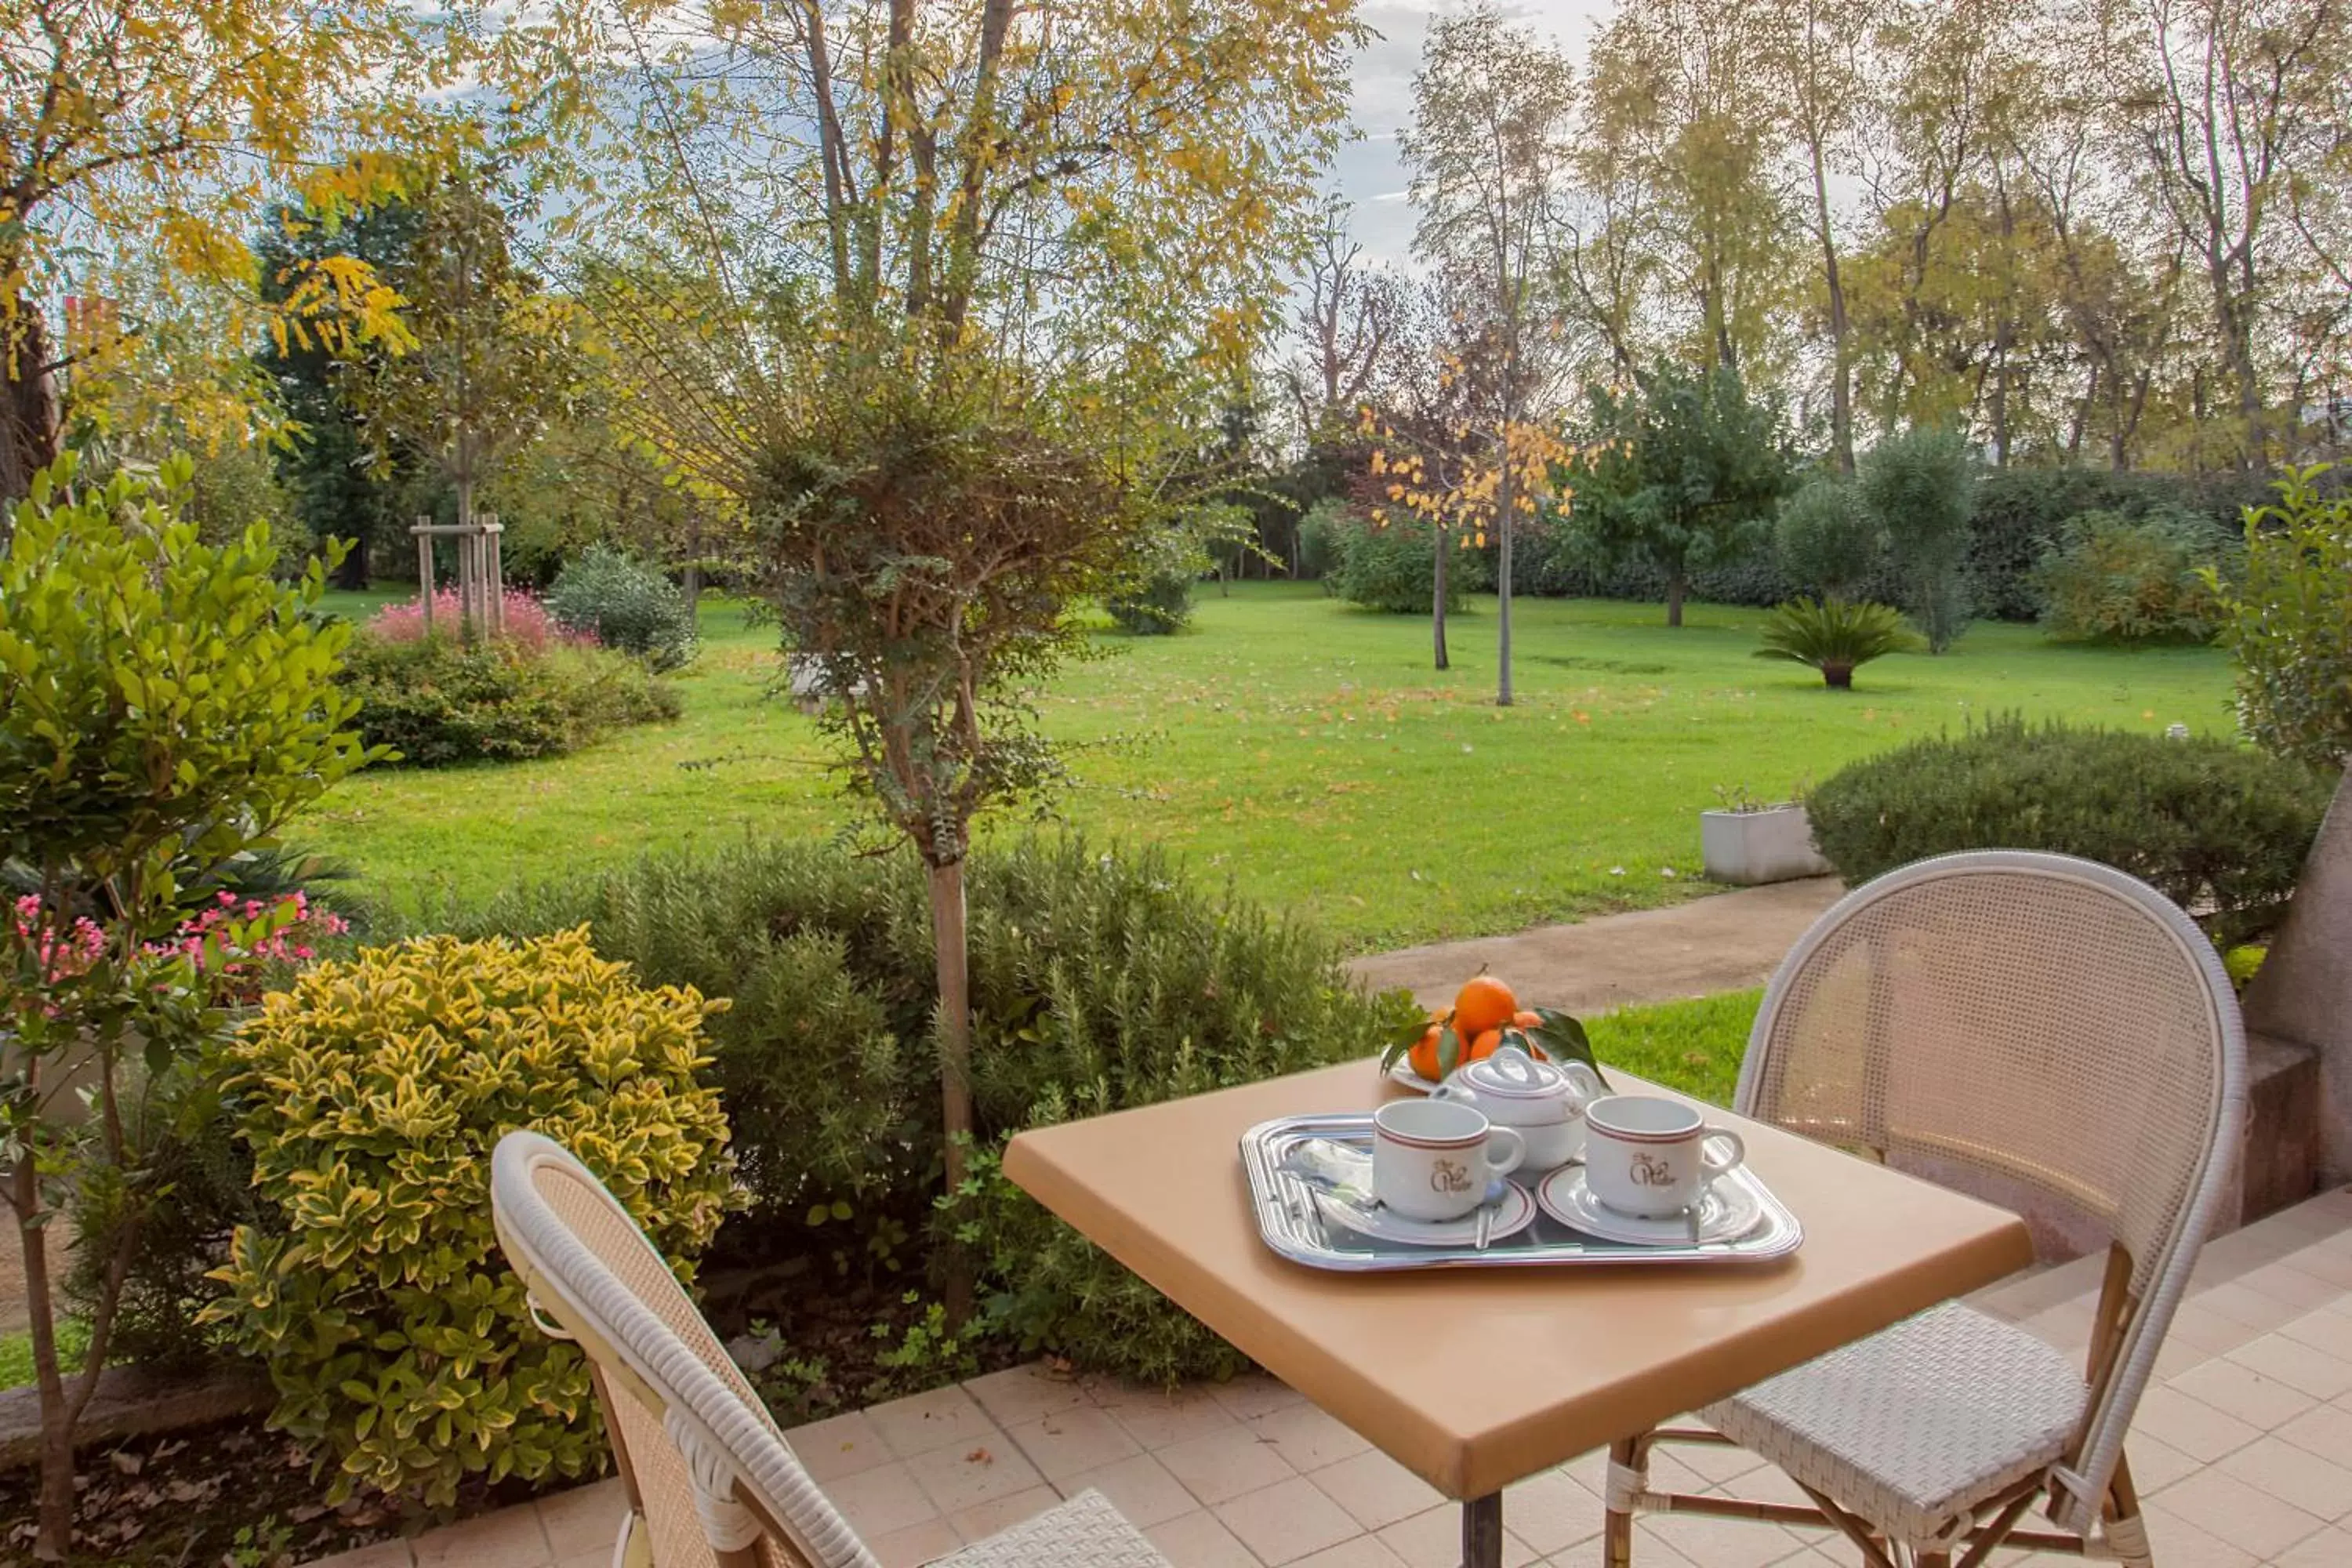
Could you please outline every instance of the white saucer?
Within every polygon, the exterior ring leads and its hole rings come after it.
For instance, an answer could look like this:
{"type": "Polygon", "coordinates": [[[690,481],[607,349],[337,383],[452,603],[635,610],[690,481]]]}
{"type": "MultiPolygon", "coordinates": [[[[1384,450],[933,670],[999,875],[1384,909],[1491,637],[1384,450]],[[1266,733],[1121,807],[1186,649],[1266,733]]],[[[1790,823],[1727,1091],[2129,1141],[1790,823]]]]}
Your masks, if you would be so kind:
{"type": "MultiPolygon", "coordinates": [[[[1536,1195],[1545,1213],[1567,1227],[1606,1240],[1635,1245],[1687,1246],[1694,1242],[1688,1219],[1680,1215],[1659,1218],[1635,1217],[1607,1207],[1591,1193],[1581,1163],[1557,1169],[1541,1183],[1536,1195]]],[[[1735,1240],[1753,1228],[1761,1217],[1760,1205],[1744,1184],[1721,1181],[1711,1184],[1699,1203],[1698,1244],[1735,1240]]]]}
{"type": "MultiPolygon", "coordinates": [[[[1374,1240],[1400,1245],[1467,1247],[1475,1245],[1477,1222],[1475,1212],[1460,1219],[1436,1222],[1412,1220],[1383,1207],[1361,1208],[1318,1192],[1314,1194],[1318,1211],[1327,1221],[1374,1240]]],[[[1518,1233],[1533,1222],[1538,1209],[1534,1199],[1516,1183],[1505,1181],[1488,1233],[1490,1242],[1518,1233]]]]}
{"type": "Polygon", "coordinates": [[[1393,1066],[1387,1070],[1386,1077],[1396,1084],[1412,1091],[1425,1095],[1433,1091],[1438,1086],[1415,1071],[1407,1057],[1400,1057],[1393,1066]]]}

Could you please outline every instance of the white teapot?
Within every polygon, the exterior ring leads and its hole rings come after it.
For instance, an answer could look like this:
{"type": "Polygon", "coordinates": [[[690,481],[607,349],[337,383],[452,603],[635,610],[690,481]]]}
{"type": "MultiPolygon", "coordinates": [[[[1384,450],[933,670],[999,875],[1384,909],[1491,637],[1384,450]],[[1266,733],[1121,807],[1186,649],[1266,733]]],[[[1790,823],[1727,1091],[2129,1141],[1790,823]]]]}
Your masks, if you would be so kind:
{"type": "Polygon", "coordinates": [[[1468,1103],[1486,1114],[1491,1122],[1518,1131],[1527,1148],[1521,1168],[1529,1172],[1552,1169],[1578,1157],[1584,1148],[1584,1108],[1611,1091],[1596,1072],[1582,1061],[1554,1063],[1534,1059],[1516,1046],[1506,1046],[1483,1059],[1464,1065],[1432,1092],[1430,1098],[1468,1103]]]}

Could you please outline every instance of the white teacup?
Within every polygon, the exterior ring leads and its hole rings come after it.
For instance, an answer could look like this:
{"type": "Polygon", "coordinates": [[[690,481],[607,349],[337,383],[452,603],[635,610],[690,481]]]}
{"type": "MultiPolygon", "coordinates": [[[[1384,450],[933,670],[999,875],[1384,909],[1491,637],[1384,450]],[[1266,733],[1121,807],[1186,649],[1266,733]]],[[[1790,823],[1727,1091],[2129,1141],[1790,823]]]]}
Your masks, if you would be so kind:
{"type": "Polygon", "coordinates": [[[1585,1180],[1593,1196],[1608,1208],[1631,1216],[1654,1218],[1672,1216],[1697,1203],[1709,1183],[1744,1162],[1744,1144],[1735,1131],[1706,1124],[1698,1111],[1678,1101],[1655,1097],[1622,1095],[1597,1100],[1586,1107],[1585,1180]]]}
{"type": "Polygon", "coordinates": [[[1381,1205],[1409,1220],[1448,1221],[1470,1215],[1483,1200],[1491,1179],[1516,1169],[1526,1156],[1525,1142],[1516,1131],[1493,1125],[1486,1114],[1466,1104],[1424,1100],[1394,1101],[1381,1108],[1374,1115],[1373,1191],[1381,1205]]]}

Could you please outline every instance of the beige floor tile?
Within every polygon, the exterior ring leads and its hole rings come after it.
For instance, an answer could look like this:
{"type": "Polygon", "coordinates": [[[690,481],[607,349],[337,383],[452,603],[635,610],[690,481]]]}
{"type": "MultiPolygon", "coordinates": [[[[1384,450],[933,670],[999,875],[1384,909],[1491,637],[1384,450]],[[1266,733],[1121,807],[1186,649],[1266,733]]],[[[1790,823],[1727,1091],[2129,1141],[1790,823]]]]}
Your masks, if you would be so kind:
{"type": "Polygon", "coordinates": [[[1045,1479],[1013,1443],[1001,1439],[971,1447],[936,1448],[907,1461],[908,1470],[939,1513],[949,1516],[1045,1484],[1045,1479]]]}
{"type": "MultiPolygon", "coordinates": [[[[1458,1568],[1462,1561],[1460,1505],[1449,1501],[1380,1530],[1378,1538],[1412,1568],[1458,1568]]],[[[1505,1568],[1525,1568],[1538,1560],[1538,1553],[1510,1532],[1507,1522],[1502,1559],[1505,1568]]]]}
{"type": "Polygon", "coordinates": [[[304,1568],[409,1568],[413,1562],[409,1542],[404,1540],[394,1540],[352,1550],[310,1563],[304,1568]]]}
{"type": "Polygon", "coordinates": [[[2337,1521],[2352,1511],[2352,1472],[2333,1458],[2320,1456],[2274,1435],[2266,1436],[2223,1458],[2217,1468],[2326,1521],[2337,1521]]]}
{"type": "Polygon", "coordinates": [[[1750,1450],[1735,1445],[1688,1444],[1673,1446],[1671,1455],[1712,1486],[1718,1487],[1766,1466],[1766,1461],[1750,1450]]]}
{"type": "Polygon", "coordinates": [[[2287,1338],[2340,1360],[2352,1359],[2352,1320],[2327,1310],[2301,1315],[2282,1325],[2279,1332],[2287,1338]]]}
{"type": "Polygon", "coordinates": [[[2157,1494],[2149,1507],[2175,1517],[2259,1559],[2270,1557],[2317,1531],[2328,1522],[2217,1468],[2208,1468],[2191,1476],[2157,1494]]]}
{"type": "Polygon", "coordinates": [[[2282,1259],[2242,1277],[2240,1282],[2256,1292],[2306,1311],[2326,1307],[2344,1295],[2343,1288],[2317,1277],[2295,1266],[2291,1260],[2282,1259]]]}
{"type": "Polygon", "coordinates": [[[1505,1489],[1504,1513],[1507,1528],[1538,1552],[1552,1553],[1601,1533],[1605,1523],[1602,1501],[1564,1473],[1552,1469],[1529,1478],[1505,1489]]]}
{"type": "Polygon", "coordinates": [[[2255,1289],[2240,1279],[2217,1286],[2193,1298],[2194,1307],[2237,1321],[2259,1331],[2269,1331],[2301,1315],[2306,1310],[2255,1289]]]}
{"type": "Polygon", "coordinates": [[[1378,1449],[1369,1450],[1316,1471],[1311,1479],[1366,1530],[1377,1531],[1432,1508],[1445,1500],[1436,1489],[1378,1449]]]}
{"type": "Polygon", "coordinates": [[[2334,1247],[2311,1247],[2293,1254],[2285,1260],[2290,1266],[2324,1282],[2346,1290],[2352,1290],[2352,1256],[2334,1247]]]}
{"type": "Polygon", "coordinates": [[[1773,1523],[1695,1515],[1661,1515],[1647,1521],[1655,1535],[1703,1568],[1765,1568],[1796,1553],[1811,1543],[1780,1526],[1773,1523]]]}
{"type": "Polygon", "coordinates": [[[2211,1353],[2183,1340],[2168,1337],[2161,1344],[2153,1367],[2153,1380],[2158,1384],[2166,1383],[2215,1358],[2211,1353]]]}
{"type": "Polygon", "coordinates": [[[1265,1564],[1285,1564],[1363,1534],[1360,1526],[1306,1477],[1296,1477],[1217,1504],[1211,1511],[1265,1564]]]}
{"type": "Polygon", "coordinates": [[[1304,1404],[1304,1396],[1272,1376],[1261,1372],[1240,1375],[1225,1383],[1206,1385],[1213,1399],[1237,1420],[1246,1421],[1304,1404]]]}
{"type": "Polygon", "coordinates": [[[1294,1468],[1305,1474],[1367,1450],[1371,1445],[1342,1423],[1314,1405],[1303,1401],[1244,1422],[1264,1441],[1273,1446],[1294,1468]]]}
{"type": "Polygon", "coordinates": [[[999,1432],[982,1409],[961,1386],[950,1386],[872,1406],[865,1414],[894,1455],[902,1459],[959,1444],[967,1449],[999,1439],[999,1432]]]}
{"type": "Polygon", "coordinates": [[[894,1462],[827,1485],[824,1490],[858,1534],[871,1541],[934,1518],[940,1512],[904,1461],[894,1462]]]}
{"type": "Polygon", "coordinates": [[[2264,1335],[2229,1353],[2225,1360],[2242,1365],[2323,1402],[2352,1393],[2352,1363],[2281,1331],[2264,1335]]]}
{"type": "Polygon", "coordinates": [[[1057,1410],[1005,1428],[1006,1434],[1046,1479],[1058,1482],[1085,1471],[1142,1453],[1141,1448],[1109,1412],[1087,1405],[1057,1410]]]}
{"type": "Polygon", "coordinates": [[[1295,1568],[1406,1568],[1403,1560],[1375,1536],[1360,1535],[1345,1542],[1299,1560],[1295,1568]]]}
{"type": "Polygon", "coordinates": [[[2018,1326],[2047,1343],[2072,1355],[2085,1350],[2091,1339],[2091,1313],[2071,1303],[2024,1320],[2018,1326]]]}
{"type": "Polygon", "coordinates": [[[2211,1355],[2221,1355],[2257,1336],[2260,1331],[2232,1318],[2203,1310],[2197,1300],[2185,1303],[2176,1313],[2168,1338],[2179,1340],[2211,1355]]]}
{"type": "Polygon", "coordinates": [[[1110,1412],[1145,1450],[1155,1451],[1238,1424],[1234,1416],[1204,1388],[1193,1384],[1172,1391],[1155,1388],[1142,1389],[1112,1384],[1096,1391],[1096,1404],[1110,1412]]]}
{"type": "Polygon", "coordinates": [[[1057,1486],[1065,1497],[1074,1497],[1090,1488],[1100,1491],[1134,1525],[1143,1530],[1202,1506],[1192,1495],[1154,1457],[1146,1453],[1083,1473],[1057,1486]]]}
{"type": "Polygon", "coordinates": [[[1033,1363],[970,1380],[962,1386],[994,1421],[1003,1427],[1035,1419],[1051,1412],[1092,1404],[1091,1394],[1086,1384],[1076,1377],[1053,1374],[1042,1363],[1033,1363]]]}
{"type": "Polygon", "coordinates": [[[2141,1401],[2134,1426],[2200,1463],[2210,1463],[2262,1435],[2256,1428],[2169,1386],[2149,1389],[2141,1401]]]}
{"type": "Polygon", "coordinates": [[[2322,1400],[2279,1378],[2265,1375],[2236,1361],[2226,1358],[2211,1361],[2173,1380],[2168,1386],[2263,1431],[2271,1430],[2315,1405],[2322,1400]]]}
{"type": "Polygon", "coordinates": [[[963,1543],[955,1530],[944,1520],[932,1519],[906,1526],[879,1536],[866,1536],[867,1544],[884,1568],[917,1568],[953,1552],[963,1543]]]}
{"type": "Polygon", "coordinates": [[[2150,1502],[2145,1512],[2154,1560],[2167,1568],[2256,1568],[2262,1560],[2164,1509],[2159,1503],[2150,1502]]]}
{"type": "Polygon", "coordinates": [[[2352,1455],[2352,1409],[2340,1403],[2317,1406],[2278,1427],[2276,1435],[2323,1458],[2334,1459],[2352,1455]]]}
{"type": "MultiPolygon", "coordinates": [[[[1655,1537],[1644,1525],[1637,1523],[1633,1552],[1633,1568],[1700,1568],[1670,1546],[1655,1537]]],[[[1603,1540],[1598,1536],[1570,1547],[1545,1559],[1545,1568],[1605,1568],[1603,1540]]],[[[1839,1568],[1853,1568],[1853,1564],[1842,1564],[1839,1568]]]]}
{"type": "Polygon", "coordinates": [[[551,1556],[560,1561],[600,1549],[609,1556],[628,1512],[627,1495],[618,1478],[609,1479],[539,1499],[536,1506],[551,1556]]]}
{"type": "Polygon", "coordinates": [[[1155,1449],[1154,1455],[1204,1506],[1211,1506],[1288,1478],[1296,1473],[1273,1445],[1263,1442],[1248,1427],[1234,1422],[1199,1436],[1155,1449]]]}
{"type": "Polygon", "coordinates": [[[425,1532],[411,1542],[417,1568],[544,1568],[553,1561],[534,1504],[527,1503],[425,1532]]]}
{"type": "Polygon", "coordinates": [[[1174,1568],[1262,1568],[1255,1555],[1205,1509],[1181,1514],[1146,1531],[1148,1538],[1174,1568]]]}
{"type": "Polygon", "coordinates": [[[2313,1536],[2273,1559],[2266,1568],[2344,1568],[2352,1563],[2352,1532],[2340,1528],[2331,1528],[2313,1536]]]}
{"type": "Polygon", "coordinates": [[[784,1436],[811,1477],[821,1485],[886,1464],[896,1458],[865,1411],[856,1411],[794,1427],[784,1436]]]}
{"type": "Polygon", "coordinates": [[[959,1510],[949,1516],[949,1521],[965,1542],[977,1542],[991,1537],[1060,1505],[1062,1498],[1051,1486],[1038,1485],[959,1510]]]}
{"type": "Polygon", "coordinates": [[[613,1554],[611,1547],[601,1550],[593,1550],[567,1557],[560,1557],[554,1560],[554,1568],[611,1568],[613,1554]]]}
{"type": "Polygon", "coordinates": [[[2126,1451],[2134,1481],[2141,1496],[2150,1495],[2201,1468],[2199,1461],[2136,1426],[2126,1437],[2126,1451]]]}

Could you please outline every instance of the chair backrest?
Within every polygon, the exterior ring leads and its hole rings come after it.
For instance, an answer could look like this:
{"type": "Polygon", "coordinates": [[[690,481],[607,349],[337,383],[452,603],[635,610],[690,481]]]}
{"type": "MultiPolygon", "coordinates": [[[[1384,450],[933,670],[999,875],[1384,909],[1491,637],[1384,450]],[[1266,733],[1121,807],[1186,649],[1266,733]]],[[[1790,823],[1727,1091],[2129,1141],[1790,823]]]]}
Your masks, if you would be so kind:
{"type": "Polygon", "coordinates": [[[2106,1237],[2114,1250],[2090,1366],[2090,1410],[2061,1480],[2060,1520],[2086,1530],[2106,1492],[2131,1416],[2235,1163],[2246,1103],[2244,1043],[2235,996],[2213,946],[2185,914],[2150,887],[2109,867],[2067,857],[2020,850],[1941,856],[1895,870],[1847,895],[1801,940],[1771,981],[1744,1059],[1736,1105],[1743,1113],[1981,1192],[1990,1189],[2106,1237]]]}
{"type": "Polygon", "coordinates": [[[500,1140],[493,1156],[492,1203],[499,1242],[539,1311],[576,1340],[596,1369],[598,1394],[620,1466],[646,1521],[656,1564],[754,1564],[781,1561],[790,1568],[879,1568],[876,1560],[804,1470],[768,1412],[659,1254],[621,1205],[572,1153],[540,1133],[515,1131],[500,1140]]]}

